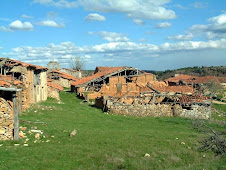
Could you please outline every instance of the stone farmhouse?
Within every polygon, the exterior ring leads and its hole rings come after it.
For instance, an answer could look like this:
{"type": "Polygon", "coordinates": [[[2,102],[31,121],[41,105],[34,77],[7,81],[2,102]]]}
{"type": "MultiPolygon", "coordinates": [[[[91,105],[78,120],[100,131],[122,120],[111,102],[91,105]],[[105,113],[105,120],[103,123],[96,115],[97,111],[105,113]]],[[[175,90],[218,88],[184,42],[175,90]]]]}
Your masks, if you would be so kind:
{"type": "Polygon", "coordinates": [[[21,104],[22,102],[21,109],[22,111],[29,107],[30,103],[35,103],[46,100],[48,96],[47,89],[47,68],[22,62],[16,60],[0,58],[0,63],[1,67],[0,70],[2,81],[6,83],[10,87],[14,87],[23,89],[21,93],[21,104]]]}
{"type": "Polygon", "coordinates": [[[51,82],[59,85],[65,87],[69,88],[71,87],[71,83],[73,83],[77,81],[78,79],[77,77],[73,76],[70,74],[56,70],[52,70],[48,72],[48,77],[51,81],[51,82]]]}

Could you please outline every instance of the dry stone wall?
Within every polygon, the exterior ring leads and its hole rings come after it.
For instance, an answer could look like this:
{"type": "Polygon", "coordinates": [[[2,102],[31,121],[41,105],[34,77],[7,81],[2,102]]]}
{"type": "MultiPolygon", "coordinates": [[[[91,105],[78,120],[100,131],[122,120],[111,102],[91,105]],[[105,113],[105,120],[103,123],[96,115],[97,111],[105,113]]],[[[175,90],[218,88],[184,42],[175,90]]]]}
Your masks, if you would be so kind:
{"type": "MultiPolygon", "coordinates": [[[[156,103],[148,102],[144,98],[142,103],[142,99],[136,98],[134,100],[131,104],[128,104],[124,102],[120,102],[116,99],[110,98],[112,99],[106,99],[108,100],[102,102],[105,102],[105,106],[110,113],[124,115],[137,116],[144,117],[148,116],[155,117],[161,117],[165,116],[169,117],[173,116],[182,117],[192,118],[205,119],[210,119],[211,115],[211,106],[209,105],[203,104],[195,105],[197,104],[186,105],[171,103],[156,103]]],[[[99,104],[96,106],[100,106],[99,101],[97,102],[98,101],[95,102],[99,104]]],[[[123,101],[123,99],[120,100],[123,101]]]]}
{"type": "Polygon", "coordinates": [[[13,110],[12,106],[5,100],[6,99],[0,98],[0,140],[12,140],[13,138],[14,122],[13,110]]]}

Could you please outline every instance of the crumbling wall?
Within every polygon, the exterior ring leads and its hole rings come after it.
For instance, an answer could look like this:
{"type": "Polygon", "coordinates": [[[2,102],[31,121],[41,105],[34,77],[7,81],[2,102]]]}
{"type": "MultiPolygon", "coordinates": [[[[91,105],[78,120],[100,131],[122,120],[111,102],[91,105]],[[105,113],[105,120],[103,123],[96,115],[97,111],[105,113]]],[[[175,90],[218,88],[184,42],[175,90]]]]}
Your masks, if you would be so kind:
{"type": "Polygon", "coordinates": [[[28,69],[26,74],[25,87],[26,89],[24,94],[26,95],[26,100],[27,106],[25,107],[29,107],[30,103],[35,103],[35,98],[34,83],[34,70],[30,69],[28,69]]]}
{"type": "Polygon", "coordinates": [[[58,100],[59,102],[60,100],[60,94],[59,90],[56,89],[51,87],[48,87],[48,97],[54,98],[58,100]]]}
{"type": "Polygon", "coordinates": [[[12,140],[13,138],[14,122],[13,108],[12,103],[9,104],[5,99],[1,98],[0,99],[0,140],[12,140]]]}
{"type": "Polygon", "coordinates": [[[46,71],[41,71],[40,76],[40,84],[34,86],[34,91],[35,101],[36,103],[41,101],[45,101],[47,99],[48,95],[47,80],[47,76],[46,71]]]}
{"type": "Polygon", "coordinates": [[[143,104],[145,105],[140,104],[136,104],[128,105],[123,103],[107,101],[107,107],[111,113],[116,114],[126,115],[135,116],[139,116],[144,117],[149,116],[156,117],[169,116],[173,116],[173,112],[171,108],[171,105],[167,104],[143,104]]]}
{"type": "Polygon", "coordinates": [[[105,103],[103,103],[105,106],[103,106],[100,103],[101,100],[96,101],[98,107],[102,106],[103,109],[105,107],[110,113],[117,114],[135,116],[142,116],[140,117],[150,116],[154,117],[171,116],[184,117],[191,118],[206,119],[210,119],[211,113],[211,106],[206,104],[198,104],[200,105],[192,104],[191,105],[175,104],[174,102],[160,103],[155,103],[163,100],[163,97],[157,97],[159,98],[155,98],[154,102],[152,96],[146,97],[135,97],[129,96],[131,97],[117,98],[108,98],[105,103]]]}
{"type": "Polygon", "coordinates": [[[186,107],[181,107],[183,106],[176,104],[178,105],[173,106],[173,108],[174,116],[183,117],[193,118],[202,119],[210,119],[211,113],[211,106],[205,105],[198,105],[194,104],[190,106],[186,107]]]}
{"type": "Polygon", "coordinates": [[[68,87],[67,88],[71,87],[70,80],[62,78],[61,76],[58,80],[53,80],[53,84],[54,83],[58,84],[64,87],[68,87]]]}

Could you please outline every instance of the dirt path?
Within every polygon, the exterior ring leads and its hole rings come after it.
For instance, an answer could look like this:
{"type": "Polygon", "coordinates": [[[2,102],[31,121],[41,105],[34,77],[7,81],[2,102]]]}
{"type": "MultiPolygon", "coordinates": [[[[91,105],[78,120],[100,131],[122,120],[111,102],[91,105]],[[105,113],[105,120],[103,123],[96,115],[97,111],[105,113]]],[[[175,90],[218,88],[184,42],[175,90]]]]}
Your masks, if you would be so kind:
{"type": "Polygon", "coordinates": [[[221,104],[225,105],[226,103],[225,102],[217,101],[213,100],[213,103],[217,104],[221,104]]]}

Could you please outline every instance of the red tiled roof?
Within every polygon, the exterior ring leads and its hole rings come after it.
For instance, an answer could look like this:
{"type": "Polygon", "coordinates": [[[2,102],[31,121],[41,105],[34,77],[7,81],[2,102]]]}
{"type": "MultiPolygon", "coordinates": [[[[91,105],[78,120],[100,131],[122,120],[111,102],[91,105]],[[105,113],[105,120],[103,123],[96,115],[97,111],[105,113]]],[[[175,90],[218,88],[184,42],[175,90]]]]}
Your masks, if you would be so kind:
{"type": "Polygon", "coordinates": [[[3,80],[0,80],[0,86],[3,87],[10,87],[10,83],[7,82],[3,80]]]}
{"type": "Polygon", "coordinates": [[[47,82],[47,85],[52,88],[54,88],[61,91],[64,89],[62,86],[55,83],[47,82]]]}
{"type": "Polygon", "coordinates": [[[55,73],[60,74],[58,75],[65,79],[76,81],[79,79],[71,75],[64,72],[61,72],[57,70],[53,70],[49,73],[55,73]]]}
{"type": "MultiPolygon", "coordinates": [[[[168,92],[181,93],[186,94],[195,92],[194,91],[194,89],[192,87],[188,86],[162,86],[154,85],[150,84],[151,87],[160,92],[168,92]]],[[[153,91],[150,88],[146,87],[141,90],[143,91],[153,91]]]]}
{"type": "Polygon", "coordinates": [[[176,83],[180,81],[180,80],[184,80],[182,81],[190,79],[197,78],[196,76],[184,75],[185,74],[180,74],[175,77],[172,77],[165,80],[165,81],[169,82],[173,82],[176,83]]]}
{"type": "Polygon", "coordinates": [[[226,83],[226,77],[216,77],[220,83],[226,83]]]}
{"type": "Polygon", "coordinates": [[[185,83],[190,83],[201,84],[206,83],[212,80],[213,81],[217,82],[218,83],[219,83],[218,78],[214,77],[215,76],[210,76],[200,77],[187,75],[181,74],[178,75],[178,76],[167,79],[164,81],[177,83],[181,80],[185,83]]]}
{"type": "Polygon", "coordinates": [[[22,81],[14,80],[13,83],[15,85],[23,84],[23,82],[22,81]]]}
{"type": "Polygon", "coordinates": [[[54,80],[47,78],[47,82],[52,82],[54,80]]]}
{"type": "MultiPolygon", "coordinates": [[[[11,59],[7,59],[7,61],[15,62],[13,63],[15,64],[11,63],[4,64],[7,65],[12,66],[17,65],[21,65],[25,67],[32,67],[38,70],[48,70],[48,68],[40,66],[27,63],[16,60],[11,59]]],[[[0,58],[0,60],[3,60],[5,58],[0,58]]]]}
{"type": "MultiPolygon", "coordinates": [[[[108,67],[108,69],[104,69],[104,71],[97,72],[94,74],[88,77],[85,77],[79,80],[74,83],[73,83],[70,85],[78,86],[88,82],[99,78],[103,76],[105,76],[112,73],[119,71],[124,68],[126,67],[108,67]]],[[[105,68],[107,67],[102,67],[105,68]]]]}

